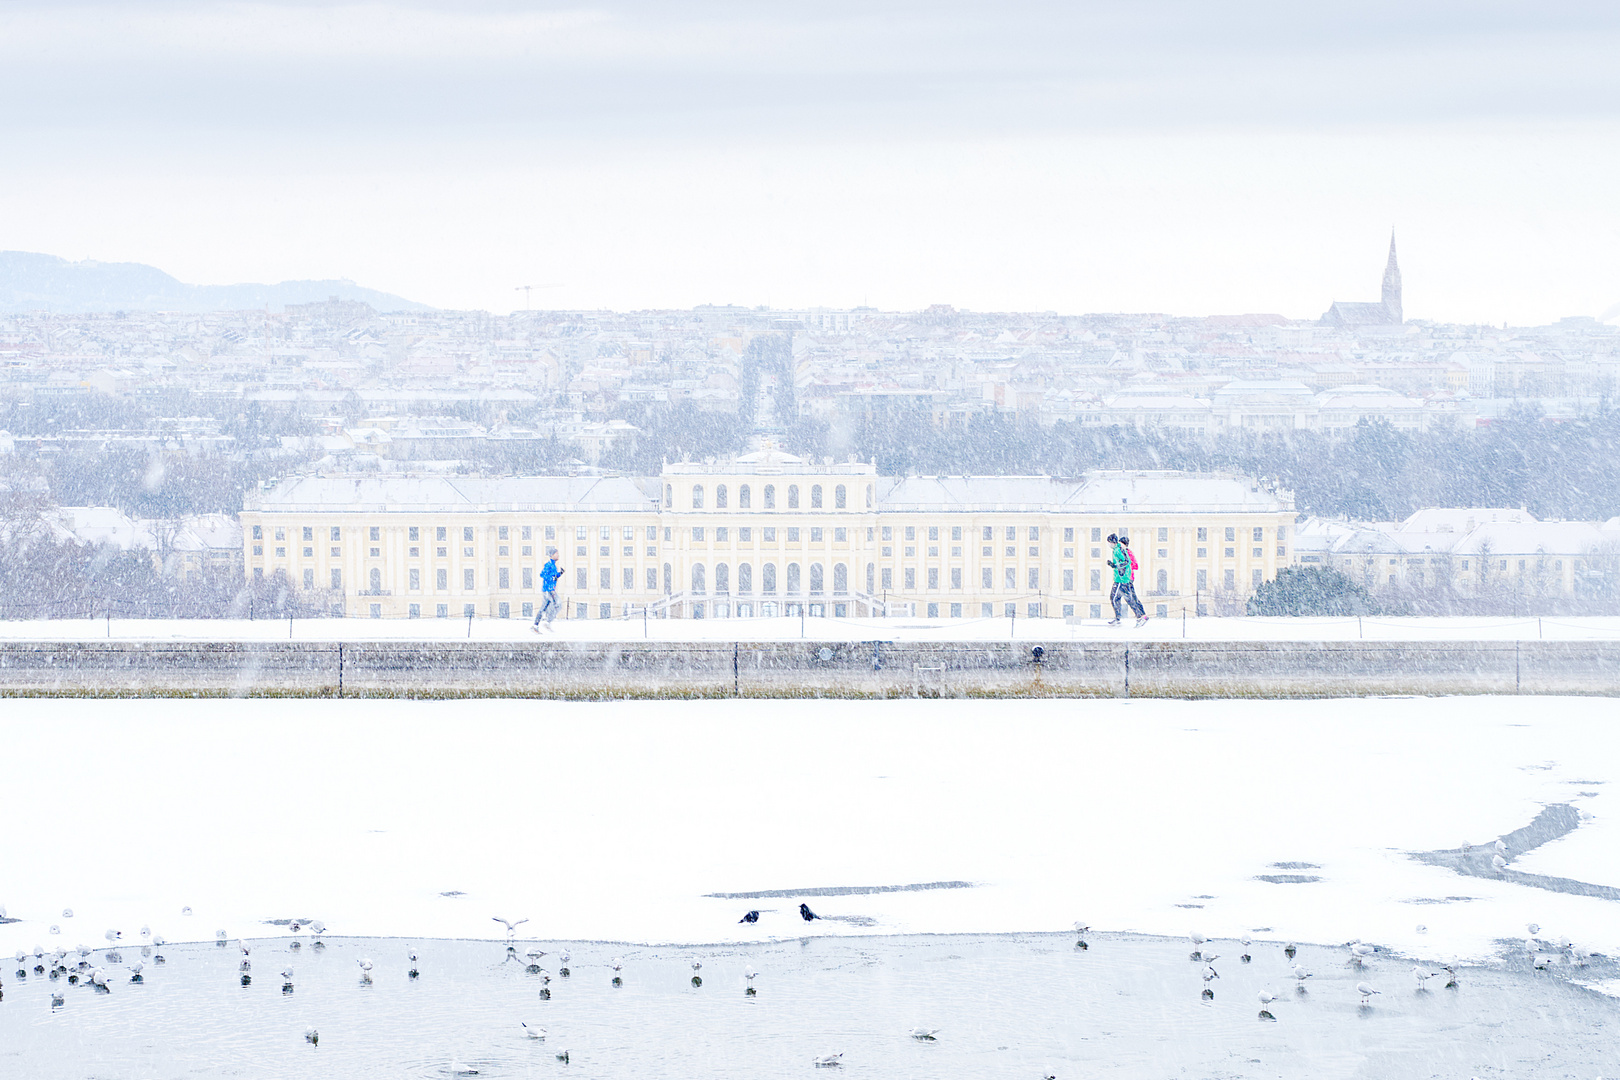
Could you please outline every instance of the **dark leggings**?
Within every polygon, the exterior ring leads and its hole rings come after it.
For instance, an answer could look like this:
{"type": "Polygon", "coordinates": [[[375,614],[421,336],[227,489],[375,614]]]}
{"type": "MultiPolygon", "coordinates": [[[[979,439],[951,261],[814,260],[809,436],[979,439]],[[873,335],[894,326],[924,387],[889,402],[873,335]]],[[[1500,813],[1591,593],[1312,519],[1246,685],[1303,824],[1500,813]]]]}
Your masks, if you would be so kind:
{"type": "Polygon", "coordinates": [[[1137,597],[1133,582],[1115,582],[1112,588],[1110,598],[1116,620],[1123,618],[1122,605],[1122,600],[1130,607],[1138,618],[1145,617],[1145,608],[1137,597]]]}

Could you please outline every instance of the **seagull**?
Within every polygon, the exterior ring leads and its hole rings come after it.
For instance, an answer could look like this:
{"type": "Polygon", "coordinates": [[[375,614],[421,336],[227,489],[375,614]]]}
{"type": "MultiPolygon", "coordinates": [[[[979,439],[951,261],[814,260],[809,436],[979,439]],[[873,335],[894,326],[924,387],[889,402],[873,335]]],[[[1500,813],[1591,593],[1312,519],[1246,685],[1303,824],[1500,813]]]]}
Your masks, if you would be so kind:
{"type": "Polygon", "coordinates": [[[468,1075],[478,1075],[479,1071],[475,1068],[453,1060],[450,1066],[450,1074],[461,1076],[468,1075]]]}
{"type": "Polygon", "coordinates": [[[802,919],[807,922],[820,918],[820,916],[813,912],[805,903],[801,902],[799,908],[799,912],[802,919]]]}
{"type": "Polygon", "coordinates": [[[1370,996],[1381,993],[1365,981],[1357,983],[1356,990],[1361,996],[1361,1005],[1367,1005],[1370,1001],[1370,996]]]}
{"type": "Polygon", "coordinates": [[[144,965],[137,961],[131,968],[132,974],[131,983],[143,983],[144,979],[142,973],[144,965]]]}
{"type": "Polygon", "coordinates": [[[1301,965],[1295,965],[1293,969],[1293,973],[1299,989],[1303,991],[1305,981],[1313,975],[1301,965]]]}
{"type": "Polygon", "coordinates": [[[1202,972],[1203,981],[1207,984],[1212,980],[1220,977],[1218,973],[1211,964],[1207,963],[1202,972]]]}
{"type": "Polygon", "coordinates": [[[310,925],[310,929],[312,934],[317,937],[324,935],[326,928],[325,924],[319,920],[315,920],[310,925]]]}
{"type": "Polygon", "coordinates": [[[1249,953],[1249,948],[1251,944],[1251,940],[1247,937],[1241,938],[1241,944],[1243,948],[1243,952],[1240,957],[1240,962],[1245,963],[1250,963],[1252,959],[1249,953]]]}
{"type": "Polygon", "coordinates": [[[312,1044],[318,1046],[319,1038],[319,1033],[314,1027],[306,1029],[305,1036],[306,1041],[312,1044]]]}
{"type": "Polygon", "coordinates": [[[1195,960],[1202,959],[1201,952],[1202,946],[1206,943],[1207,939],[1200,933],[1194,932],[1189,936],[1194,948],[1191,958],[1195,960]]]}
{"type": "Polygon", "coordinates": [[[62,916],[64,918],[73,918],[74,916],[73,910],[71,908],[63,909],[62,916]]]}
{"type": "Polygon", "coordinates": [[[506,927],[508,940],[515,937],[517,927],[529,921],[527,918],[512,921],[499,917],[492,917],[492,921],[499,922],[506,927]]]}
{"type": "Polygon", "coordinates": [[[104,938],[110,943],[114,943],[118,941],[122,938],[122,932],[115,929],[109,929],[104,933],[104,938]]]}
{"type": "Polygon", "coordinates": [[[293,993],[293,985],[292,981],[294,972],[292,968],[289,967],[282,970],[281,975],[283,979],[282,993],[293,993]]]}
{"type": "Polygon", "coordinates": [[[918,1027],[911,1029],[910,1034],[912,1038],[922,1041],[936,1041],[936,1037],[938,1029],[927,1029],[918,1027]]]}
{"type": "Polygon", "coordinates": [[[616,972],[622,971],[622,958],[613,958],[610,962],[609,966],[616,972]]]}
{"type": "Polygon", "coordinates": [[[817,1067],[835,1067],[841,1065],[842,1052],[819,1056],[813,1059],[813,1064],[817,1067]]]}
{"type": "Polygon", "coordinates": [[[1507,867],[1507,862],[1500,854],[1492,855],[1492,865],[1495,870],[1500,873],[1505,871],[1507,867]]]}
{"type": "Polygon", "coordinates": [[[1502,839],[1498,838],[1493,844],[1495,852],[1505,854],[1508,848],[1502,839]]]}
{"type": "Polygon", "coordinates": [[[570,1060],[570,1055],[569,1051],[565,1050],[556,1054],[556,1059],[566,1065],[570,1060]]]}
{"type": "Polygon", "coordinates": [[[51,1008],[62,1008],[65,1003],[65,995],[60,993],[53,992],[51,996],[51,1008]]]}
{"type": "Polygon", "coordinates": [[[746,981],[751,982],[759,975],[758,971],[751,966],[746,966],[743,974],[746,981]]]}
{"type": "Polygon", "coordinates": [[[1259,1002],[1264,1006],[1271,1004],[1277,998],[1274,994],[1268,991],[1261,991],[1258,995],[1259,1002]]]}
{"type": "Polygon", "coordinates": [[[216,940],[220,945],[224,945],[228,936],[226,929],[218,929],[215,934],[216,940]]]}
{"type": "Polygon", "coordinates": [[[361,982],[369,985],[372,981],[371,972],[374,966],[372,961],[367,958],[361,958],[357,962],[361,970],[361,982]]]}
{"type": "Polygon", "coordinates": [[[1451,965],[1443,965],[1443,970],[1447,973],[1448,979],[1444,988],[1453,989],[1458,988],[1458,983],[1455,966],[1451,965]]]}
{"type": "Polygon", "coordinates": [[[760,915],[759,910],[749,910],[739,921],[739,923],[753,924],[758,922],[760,915]]]}
{"type": "Polygon", "coordinates": [[[1091,929],[1090,925],[1077,921],[1073,924],[1075,933],[1083,936],[1085,934],[1091,929]]]}
{"type": "Polygon", "coordinates": [[[1532,936],[1539,935],[1541,928],[1539,924],[1533,922],[1528,924],[1527,925],[1527,929],[1532,936]]]}
{"type": "Polygon", "coordinates": [[[525,1022],[520,1022],[525,1035],[529,1039],[539,1041],[544,1041],[546,1037],[546,1030],[536,1027],[531,1027],[525,1022]]]}
{"type": "Polygon", "coordinates": [[[55,935],[60,934],[60,925],[52,924],[49,928],[49,933],[55,935]]]}
{"type": "Polygon", "coordinates": [[[194,913],[190,906],[184,906],[181,910],[181,916],[190,916],[194,913]]]}
{"type": "Polygon", "coordinates": [[[1437,973],[1426,971],[1420,967],[1414,967],[1413,973],[1417,983],[1418,990],[1422,991],[1426,990],[1426,983],[1428,979],[1434,977],[1437,973]]]}
{"type": "Polygon", "coordinates": [[[152,933],[150,927],[147,925],[143,925],[140,931],[140,935],[144,938],[150,938],[152,933]]]}
{"type": "Polygon", "coordinates": [[[703,966],[700,960],[693,960],[690,966],[694,972],[700,971],[703,966]]]}
{"type": "Polygon", "coordinates": [[[540,949],[536,946],[532,946],[524,953],[530,960],[536,962],[547,953],[540,949]]]}

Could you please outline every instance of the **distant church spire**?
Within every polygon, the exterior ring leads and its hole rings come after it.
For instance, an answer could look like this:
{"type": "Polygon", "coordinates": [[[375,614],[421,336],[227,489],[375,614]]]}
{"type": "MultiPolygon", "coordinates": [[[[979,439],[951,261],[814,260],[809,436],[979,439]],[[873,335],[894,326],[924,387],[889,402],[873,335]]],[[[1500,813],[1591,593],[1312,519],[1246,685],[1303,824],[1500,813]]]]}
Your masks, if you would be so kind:
{"type": "Polygon", "coordinates": [[[1394,232],[1392,228],[1390,248],[1382,285],[1382,303],[1389,312],[1393,322],[1403,323],[1402,292],[1401,278],[1397,260],[1394,232]]]}

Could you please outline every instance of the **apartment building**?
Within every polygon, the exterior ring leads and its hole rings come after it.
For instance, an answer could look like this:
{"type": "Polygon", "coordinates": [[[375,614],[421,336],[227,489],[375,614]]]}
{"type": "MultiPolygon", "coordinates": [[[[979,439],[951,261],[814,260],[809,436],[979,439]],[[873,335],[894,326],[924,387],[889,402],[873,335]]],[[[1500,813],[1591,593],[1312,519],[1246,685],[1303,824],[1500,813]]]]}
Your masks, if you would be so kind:
{"type": "Polygon", "coordinates": [[[1153,614],[1170,616],[1208,602],[1238,602],[1291,562],[1292,496],[1243,477],[1169,472],[1095,472],[1072,481],[1047,477],[882,477],[870,463],[809,461],[770,448],[718,464],[671,463],[655,478],[300,478],[259,494],[241,514],[248,575],[284,575],[306,591],[327,593],[333,613],[378,617],[531,617],[539,600],[539,571],[551,548],[558,551],[566,611],[573,619],[636,616],[714,618],[808,614],[841,617],[903,614],[931,618],[1103,616],[1110,584],[1108,532],[1129,533],[1139,563],[1138,592],[1153,614]]]}

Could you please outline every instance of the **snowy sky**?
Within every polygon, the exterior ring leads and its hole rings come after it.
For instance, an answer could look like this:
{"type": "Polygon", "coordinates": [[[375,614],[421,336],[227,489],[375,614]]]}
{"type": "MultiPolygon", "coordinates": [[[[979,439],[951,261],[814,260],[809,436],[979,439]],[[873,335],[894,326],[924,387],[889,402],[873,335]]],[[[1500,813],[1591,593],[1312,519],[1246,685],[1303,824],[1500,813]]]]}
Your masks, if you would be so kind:
{"type": "Polygon", "coordinates": [[[1269,311],[1314,318],[1334,299],[1375,299],[1390,227],[1399,231],[1409,317],[1518,323],[1620,311],[1620,6],[1609,3],[1394,2],[1213,3],[1176,0],[962,3],[951,0],[749,4],[729,2],[193,3],[1,1],[0,248],[153,263],[192,283],[344,276],[438,306],[521,308],[520,284],[561,284],[534,294],[544,306],[857,305],[1211,313],[1269,311]]]}

